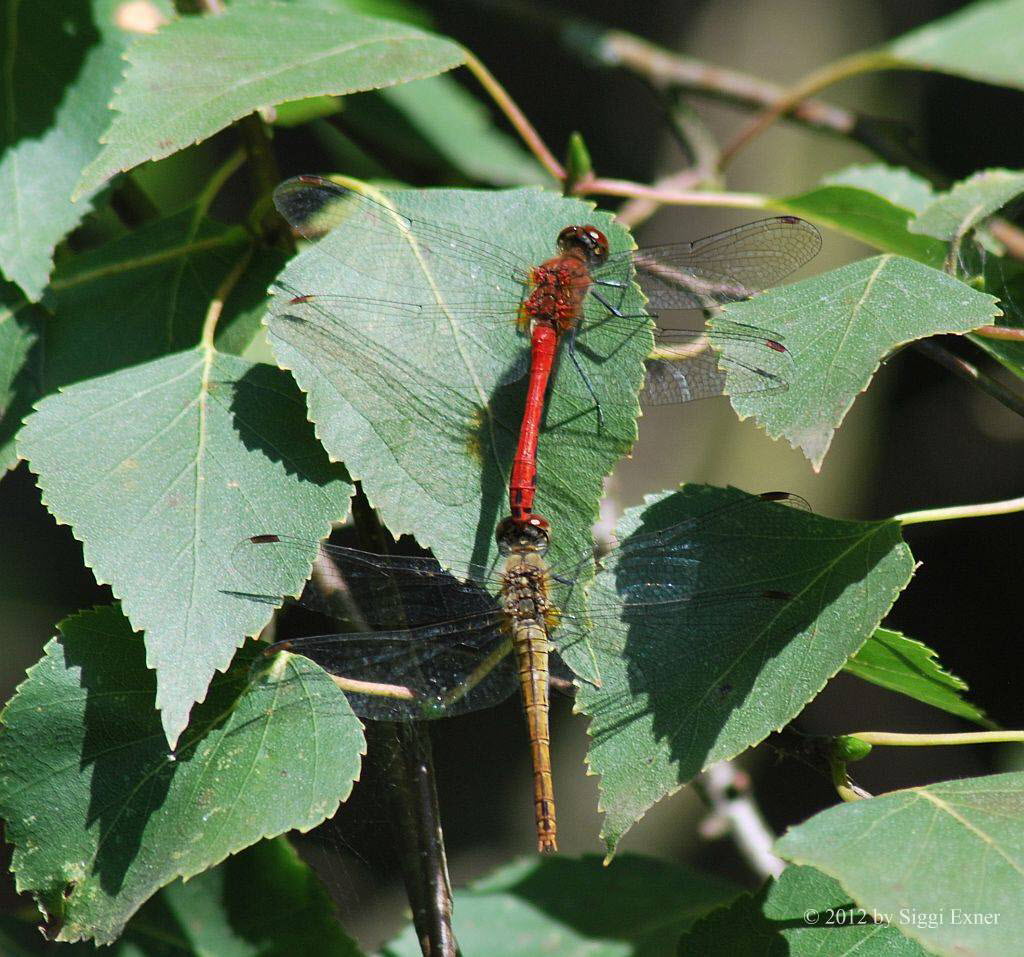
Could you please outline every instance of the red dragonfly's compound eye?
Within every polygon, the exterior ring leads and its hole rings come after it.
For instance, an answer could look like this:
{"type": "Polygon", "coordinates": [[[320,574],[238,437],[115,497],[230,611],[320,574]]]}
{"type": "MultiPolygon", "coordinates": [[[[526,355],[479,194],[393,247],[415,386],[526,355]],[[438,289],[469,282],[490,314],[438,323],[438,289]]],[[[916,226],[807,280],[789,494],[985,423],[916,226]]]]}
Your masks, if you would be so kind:
{"type": "Polygon", "coordinates": [[[583,252],[587,264],[592,267],[602,264],[608,257],[609,247],[607,238],[602,232],[591,225],[565,227],[559,234],[557,244],[560,251],[566,253],[578,250],[583,252]]]}

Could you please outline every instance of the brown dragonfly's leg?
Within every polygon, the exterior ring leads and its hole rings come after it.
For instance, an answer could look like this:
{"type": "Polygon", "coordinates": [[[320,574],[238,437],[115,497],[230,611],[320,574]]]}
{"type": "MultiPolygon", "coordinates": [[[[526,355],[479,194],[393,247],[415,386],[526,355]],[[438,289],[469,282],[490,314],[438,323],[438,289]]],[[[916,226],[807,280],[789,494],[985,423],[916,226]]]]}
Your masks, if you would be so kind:
{"type": "Polygon", "coordinates": [[[548,667],[549,645],[544,625],[516,622],[513,641],[518,661],[518,668],[530,741],[533,764],[535,816],[538,836],[538,851],[557,851],[555,802],[551,769],[548,686],[548,667]]]}

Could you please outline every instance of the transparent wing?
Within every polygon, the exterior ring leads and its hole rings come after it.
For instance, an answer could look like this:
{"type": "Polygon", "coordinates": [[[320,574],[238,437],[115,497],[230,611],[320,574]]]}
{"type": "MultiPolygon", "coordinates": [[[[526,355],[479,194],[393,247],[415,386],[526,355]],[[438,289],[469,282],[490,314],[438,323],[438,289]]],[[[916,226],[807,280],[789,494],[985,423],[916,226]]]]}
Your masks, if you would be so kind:
{"type": "Polygon", "coordinates": [[[275,205],[298,232],[310,238],[324,239],[290,270],[289,284],[277,283],[270,316],[298,317],[317,328],[323,340],[334,340],[333,351],[342,353],[356,343],[371,351],[408,355],[421,349],[426,361],[440,350],[471,364],[484,381],[510,382],[521,377],[527,365],[528,341],[515,322],[526,287],[528,264],[483,237],[469,236],[455,228],[412,219],[368,195],[315,176],[300,176],[282,183],[275,192],[275,205]],[[330,229],[346,226],[328,237],[330,229]]]}
{"type": "Polygon", "coordinates": [[[645,403],[655,405],[685,402],[728,394],[735,395],[786,390],[795,372],[792,357],[779,338],[755,327],[716,320],[714,330],[694,332],[683,330],[661,330],[656,336],[655,351],[647,362],[647,375],[641,398],[645,403]]]}
{"type": "MultiPolygon", "coordinates": [[[[501,575],[475,565],[444,571],[434,559],[381,555],[274,535],[260,535],[239,544],[233,558],[236,574],[252,599],[277,604],[288,569],[316,554],[313,575],[296,604],[317,614],[333,629],[310,637],[287,639],[272,647],[306,655],[336,676],[360,716],[381,719],[440,717],[488,707],[505,699],[517,687],[506,616],[494,594],[501,586],[501,575]],[[472,577],[460,581],[451,571],[472,577]]],[[[588,602],[578,590],[580,582],[591,580],[592,553],[555,576],[552,593],[561,612],[551,637],[578,676],[599,684],[598,656],[622,653],[622,627],[650,636],[652,681],[672,651],[665,638],[682,632],[698,640],[710,634],[724,639],[747,634],[793,598],[767,581],[752,580],[745,556],[752,535],[772,526],[763,509],[766,502],[806,503],[780,492],[738,500],[654,533],[632,535],[600,559],[601,572],[588,602]]],[[[633,658],[646,662],[642,648],[633,658]]]]}
{"type": "Polygon", "coordinates": [[[587,601],[581,602],[578,582],[591,580],[593,555],[567,569],[556,571],[555,602],[565,610],[553,635],[556,646],[580,677],[599,685],[600,676],[596,661],[602,653],[623,654],[622,629],[633,632],[633,661],[648,662],[644,642],[650,642],[650,654],[663,656],[649,660],[653,679],[671,664],[663,657],[672,654],[672,636],[685,635],[695,640],[721,640],[751,634],[794,598],[776,582],[750,570],[759,566],[749,550],[760,536],[771,535],[777,521],[785,522],[785,513],[765,508],[768,503],[806,508],[804,500],[781,492],[741,498],[655,532],[644,534],[642,530],[615,544],[598,562],[599,573],[587,601]]]}
{"type": "Polygon", "coordinates": [[[508,659],[509,643],[503,611],[484,585],[500,583],[479,566],[464,566],[459,572],[478,576],[478,581],[462,582],[431,558],[389,556],[270,534],[250,538],[236,546],[232,559],[237,576],[251,600],[279,604],[280,589],[273,586],[287,578],[287,570],[316,554],[313,575],[294,604],[316,616],[315,623],[326,625],[332,631],[278,642],[271,650],[287,650],[310,658],[338,679],[358,715],[376,720],[425,719],[448,716],[491,706],[505,699],[516,689],[516,671],[508,659]]]}
{"type": "Polygon", "coordinates": [[[281,183],[274,191],[275,207],[295,230],[307,238],[318,240],[340,226],[350,224],[357,228],[360,241],[357,250],[332,249],[329,254],[347,270],[376,275],[382,263],[391,261],[408,263],[408,271],[392,270],[388,284],[397,290],[409,285],[419,266],[442,276],[457,275],[486,289],[490,298],[517,303],[532,264],[498,244],[477,235],[470,236],[453,225],[434,223],[409,217],[364,193],[318,176],[302,175],[281,183]]]}
{"type": "Polygon", "coordinates": [[[779,282],[816,255],[821,245],[821,233],[811,224],[796,217],[782,216],[749,223],[692,242],[648,247],[612,256],[595,276],[628,274],[629,265],[635,270],[635,278],[654,309],[683,309],[704,308],[742,300],[779,282]]]}
{"type": "Polygon", "coordinates": [[[286,650],[310,658],[335,677],[357,715],[375,720],[425,720],[452,716],[494,706],[512,695],[518,687],[508,634],[502,627],[502,616],[485,616],[413,629],[360,633],[337,633],[280,641],[267,651],[286,650]]]}
{"type": "Polygon", "coordinates": [[[492,611],[498,607],[494,595],[501,587],[500,571],[473,564],[442,568],[433,557],[383,555],[285,535],[264,534],[245,539],[235,547],[232,557],[233,578],[243,593],[280,603],[282,583],[287,581],[295,568],[306,567],[313,558],[313,571],[310,583],[296,602],[304,607],[333,619],[342,631],[368,631],[414,628],[451,619],[460,619],[492,611]]]}

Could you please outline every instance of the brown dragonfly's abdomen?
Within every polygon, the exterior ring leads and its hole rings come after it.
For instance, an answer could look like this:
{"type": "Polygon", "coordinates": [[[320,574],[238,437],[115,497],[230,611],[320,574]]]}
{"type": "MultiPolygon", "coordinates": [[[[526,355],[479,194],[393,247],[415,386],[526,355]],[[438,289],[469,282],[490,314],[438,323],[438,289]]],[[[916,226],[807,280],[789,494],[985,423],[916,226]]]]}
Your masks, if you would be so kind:
{"type": "Polygon", "coordinates": [[[514,625],[514,645],[531,749],[533,767],[535,816],[538,838],[538,851],[557,851],[555,803],[550,755],[548,642],[546,628],[536,623],[514,625]]]}
{"type": "Polygon", "coordinates": [[[509,618],[531,749],[533,768],[535,816],[538,839],[538,849],[542,852],[557,850],[556,811],[551,767],[549,713],[549,630],[558,619],[547,595],[547,569],[536,555],[517,555],[510,560],[505,572],[504,608],[509,618]]]}

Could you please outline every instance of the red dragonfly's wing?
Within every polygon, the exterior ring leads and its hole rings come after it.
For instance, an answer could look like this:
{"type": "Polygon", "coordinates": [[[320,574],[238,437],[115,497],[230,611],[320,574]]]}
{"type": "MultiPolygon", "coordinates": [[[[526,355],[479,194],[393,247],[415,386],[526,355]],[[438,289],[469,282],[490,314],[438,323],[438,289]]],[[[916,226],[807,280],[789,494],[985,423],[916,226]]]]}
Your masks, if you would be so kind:
{"type": "Polygon", "coordinates": [[[821,235],[813,225],[797,217],[781,216],[749,223],[691,242],[647,247],[612,256],[597,275],[621,273],[624,265],[630,265],[653,310],[705,308],[743,300],[779,282],[815,256],[821,247],[821,235]]]}
{"type": "Polygon", "coordinates": [[[427,321],[439,316],[492,318],[514,323],[531,264],[516,254],[479,235],[469,235],[455,226],[410,217],[363,192],[314,175],[300,175],[282,183],[274,190],[274,203],[279,212],[300,235],[317,241],[340,226],[349,224],[357,228],[358,241],[349,248],[332,247],[327,253],[343,271],[375,278],[386,272],[388,293],[378,298],[349,297],[342,294],[325,294],[324,290],[299,290],[297,295],[315,295],[348,305],[351,310],[371,310],[393,314],[404,321],[427,321]],[[422,294],[422,273],[448,280],[458,276],[461,285],[481,289],[480,298],[464,302],[437,302],[417,296],[407,299],[402,290],[422,294]]]}

